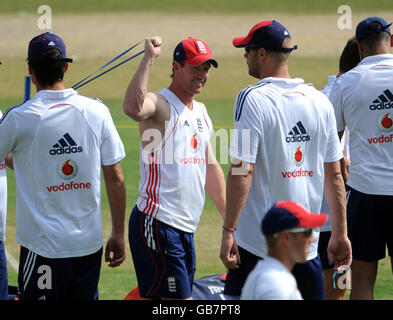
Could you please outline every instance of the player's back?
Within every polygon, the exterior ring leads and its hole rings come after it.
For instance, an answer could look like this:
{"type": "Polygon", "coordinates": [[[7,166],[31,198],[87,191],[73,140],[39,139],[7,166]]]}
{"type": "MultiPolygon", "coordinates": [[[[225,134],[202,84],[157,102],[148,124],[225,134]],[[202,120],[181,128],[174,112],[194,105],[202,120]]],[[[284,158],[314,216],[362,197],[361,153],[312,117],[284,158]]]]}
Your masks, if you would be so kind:
{"type": "Polygon", "coordinates": [[[17,241],[23,246],[43,256],[52,258],[78,256],[95,252],[102,246],[100,197],[101,191],[100,171],[102,162],[111,157],[115,157],[117,153],[105,152],[103,145],[107,145],[105,141],[114,131],[109,130],[113,124],[109,111],[102,103],[94,99],[80,96],[72,89],[58,91],[40,90],[35,97],[22,105],[11,110],[6,114],[7,120],[4,125],[15,126],[17,130],[10,130],[10,143],[14,144],[13,156],[17,189],[17,241]]]}
{"type": "MultiPolygon", "coordinates": [[[[342,156],[337,135],[333,109],[328,99],[320,92],[311,86],[304,84],[303,79],[287,79],[267,78],[260,81],[255,88],[250,87],[248,93],[239,94],[235,112],[239,119],[235,124],[235,128],[250,130],[250,142],[249,155],[241,149],[246,149],[240,138],[240,150],[231,150],[231,155],[236,158],[255,163],[251,189],[237,228],[237,240],[240,245],[251,252],[260,256],[266,256],[266,248],[261,234],[253,234],[247,230],[252,230],[252,225],[259,225],[263,215],[275,201],[290,200],[298,202],[313,212],[319,212],[322,200],[324,176],[324,162],[338,161],[342,156]]],[[[310,253],[310,260],[316,256],[316,247],[310,253]]]]}
{"type": "Polygon", "coordinates": [[[347,184],[362,192],[372,194],[392,194],[393,180],[393,171],[391,157],[393,149],[393,55],[388,54],[365,57],[358,66],[340,77],[332,90],[331,100],[335,107],[338,131],[342,131],[347,126],[350,132],[351,168],[347,184]]]}

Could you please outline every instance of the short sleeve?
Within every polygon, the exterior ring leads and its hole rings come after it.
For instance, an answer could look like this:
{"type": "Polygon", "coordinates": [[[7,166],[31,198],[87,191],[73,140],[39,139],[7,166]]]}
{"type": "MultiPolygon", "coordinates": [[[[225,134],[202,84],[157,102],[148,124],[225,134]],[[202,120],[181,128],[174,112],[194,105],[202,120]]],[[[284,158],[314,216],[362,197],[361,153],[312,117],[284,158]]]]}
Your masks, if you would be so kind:
{"type": "Polygon", "coordinates": [[[102,142],[100,150],[101,154],[101,165],[112,165],[122,160],[125,156],[124,146],[121,139],[115,126],[112,118],[108,109],[109,108],[105,108],[106,112],[105,119],[103,123],[102,136],[102,142]]]}
{"type": "Polygon", "coordinates": [[[12,113],[12,109],[10,109],[0,118],[0,162],[3,162],[5,160],[9,153],[13,152],[16,143],[17,135],[17,129],[16,125],[15,120],[12,113]]]}
{"type": "Polygon", "coordinates": [[[262,135],[262,123],[260,113],[260,102],[256,99],[252,93],[247,94],[247,96],[242,96],[242,92],[240,92],[236,100],[234,110],[234,129],[232,133],[231,142],[229,153],[231,157],[241,160],[245,162],[254,163],[256,162],[259,147],[262,135]]]}
{"type": "Polygon", "coordinates": [[[335,82],[329,95],[329,99],[333,105],[336,122],[336,127],[338,132],[344,131],[346,124],[344,119],[343,110],[343,99],[342,90],[340,84],[341,82],[339,78],[335,81],[335,82]]]}
{"type": "Polygon", "coordinates": [[[324,163],[325,162],[334,162],[340,160],[343,156],[342,150],[339,138],[337,132],[337,128],[335,116],[333,109],[330,105],[329,107],[329,111],[327,115],[327,134],[328,138],[327,149],[325,159],[324,163]]]}

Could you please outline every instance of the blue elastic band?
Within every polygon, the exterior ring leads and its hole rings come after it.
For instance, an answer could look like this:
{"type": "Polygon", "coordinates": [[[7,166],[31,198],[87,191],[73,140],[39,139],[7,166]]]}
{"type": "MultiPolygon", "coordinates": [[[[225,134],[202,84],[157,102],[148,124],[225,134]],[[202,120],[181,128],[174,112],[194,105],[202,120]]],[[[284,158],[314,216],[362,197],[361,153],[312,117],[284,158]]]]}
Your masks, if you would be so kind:
{"type": "Polygon", "coordinates": [[[140,41],[123,52],[105,64],[89,75],[72,86],[72,89],[77,89],[94,80],[112,70],[118,67],[128,61],[129,61],[138,56],[144,52],[144,50],[138,53],[107,70],[99,74],[93,78],[87,81],[86,80],[93,76],[95,74],[109,65],[133,49],[143,41],[140,41]]]}

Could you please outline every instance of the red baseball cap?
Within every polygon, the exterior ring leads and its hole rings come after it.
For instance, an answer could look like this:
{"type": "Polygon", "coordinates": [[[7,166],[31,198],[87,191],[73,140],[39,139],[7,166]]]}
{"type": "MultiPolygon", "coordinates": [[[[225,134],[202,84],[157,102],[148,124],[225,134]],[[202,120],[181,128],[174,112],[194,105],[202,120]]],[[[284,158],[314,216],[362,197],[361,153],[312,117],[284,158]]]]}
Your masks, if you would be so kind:
{"type": "Polygon", "coordinates": [[[295,228],[315,228],[324,225],[328,218],[328,214],[314,214],[310,212],[298,203],[290,201],[283,201],[279,202],[276,202],[268,211],[262,221],[262,232],[266,235],[272,235],[282,231],[289,230],[295,228]]]}
{"type": "Polygon", "coordinates": [[[178,62],[183,61],[191,65],[196,66],[201,64],[207,61],[210,61],[212,65],[216,68],[218,67],[218,63],[212,56],[210,47],[203,41],[198,39],[189,37],[178,44],[175,49],[173,56],[173,60],[178,62]]]}
{"type": "Polygon", "coordinates": [[[293,50],[297,49],[297,45],[291,48],[287,48],[283,47],[283,43],[286,38],[291,38],[291,37],[288,31],[283,25],[278,22],[274,20],[270,20],[266,21],[262,21],[253,26],[246,37],[238,37],[233,39],[233,45],[239,48],[244,47],[251,46],[259,48],[264,48],[267,50],[281,52],[290,52],[293,50]]]}

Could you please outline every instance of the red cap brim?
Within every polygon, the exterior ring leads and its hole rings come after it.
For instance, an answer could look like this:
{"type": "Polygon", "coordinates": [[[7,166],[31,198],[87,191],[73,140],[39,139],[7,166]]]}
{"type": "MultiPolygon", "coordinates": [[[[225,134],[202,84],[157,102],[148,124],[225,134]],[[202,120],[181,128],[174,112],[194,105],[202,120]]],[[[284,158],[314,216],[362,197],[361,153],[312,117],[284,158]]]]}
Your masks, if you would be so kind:
{"type": "Polygon", "coordinates": [[[299,224],[295,227],[313,228],[323,226],[326,222],[328,218],[328,214],[316,214],[312,213],[307,210],[301,205],[297,203],[289,201],[284,201],[278,202],[276,204],[277,207],[283,208],[289,211],[299,220],[299,224]]]}
{"type": "Polygon", "coordinates": [[[216,68],[218,67],[218,64],[216,60],[210,55],[204,55],[202,56],[197,56],[193,58],[189,59],[186,59],[185,62],[191,65],[196,66],[197,66],[205,62],[210,61],[212,65],[216,68]]]}
{"type": "Polygon", "coordinates": [[[299,226],[300,227],[310,228],[314,228],[322,226],[325,224],[328,218],[328,214],[311,214],[300,217],[298,217],[299,221],[300,221],[299,226]]]}
{"type": "Polygon", "coordinates": [[[250,42],[256,30],[257,30],[265,26],[270,25],[273,23],[273,20],[268,20],[270,21],[264,21],[260,22],[257,24],[251,29],[246,37],[237,37],[233,39],[233,45],[236,47],[243,47],[247,46],[250,42]]]}

